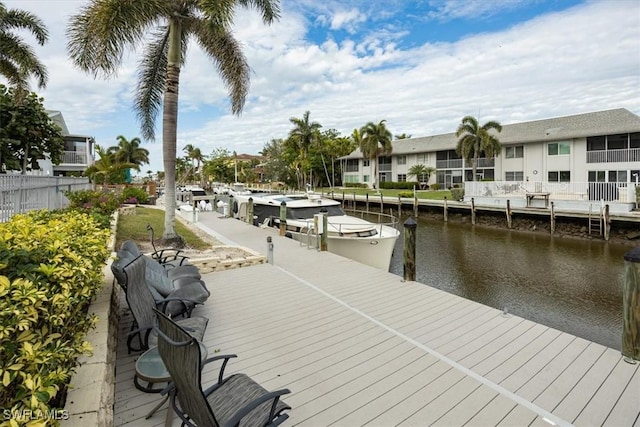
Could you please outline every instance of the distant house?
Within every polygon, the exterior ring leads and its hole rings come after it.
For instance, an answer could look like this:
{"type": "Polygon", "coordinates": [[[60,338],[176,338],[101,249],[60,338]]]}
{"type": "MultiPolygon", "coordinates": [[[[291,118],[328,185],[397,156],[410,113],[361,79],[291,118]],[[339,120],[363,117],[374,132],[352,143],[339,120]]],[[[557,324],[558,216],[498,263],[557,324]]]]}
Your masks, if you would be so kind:
{"type": "MultiPolygon", "coordinates": [[[[477,180],[534,182],[635,183],[640,173],[640,117],[624,108],[506,125],[498,136],[503,146],[500,156],[480,159],[477,168],[477,180]]],[[[458,140],[454,132],[438,135],[397,140],[392,142],[392,155],[378,157],[378,182],[416,180],[408,175],[408,170],[417,163],[435,167],[437,171],[431,178],[431,183],[438,182],[444,189],[473,180],[471,166],[454,151],[458,140]]],[[[343,158],[343,183],[371,183],[372,168],[358,149],[343,158]]],[[[453,123],[451,127],[457,127],[458,123],[453,123]]]]}
{"type": "Polygon", "coordinates": [[[65,143],[65,149],[62,161],[59,165],[53,165],[49,159],[41,160],[39,163],[41,169],[40,174],[56,176],[80,175],[86,168],[94,163],[94,151],[95,139],[91,136],[75,134],[70,133],[61,112],[49,110],[47,112],[54,123],[61,128],[65,143]]]}

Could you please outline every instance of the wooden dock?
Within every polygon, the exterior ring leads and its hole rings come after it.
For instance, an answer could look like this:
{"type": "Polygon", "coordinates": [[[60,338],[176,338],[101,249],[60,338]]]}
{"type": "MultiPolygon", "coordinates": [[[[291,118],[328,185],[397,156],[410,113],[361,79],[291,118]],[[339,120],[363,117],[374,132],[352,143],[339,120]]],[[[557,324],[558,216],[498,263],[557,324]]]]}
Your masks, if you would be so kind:
{"type": "MultiPolygon", "coordinates": [[[[201,212],[198,227],[229,244],[236,244],[267,254],[267,235],[274,241],[274,263],[212,273],[204,276],[212,295],[208,302],[193,313],[211,318],[204,342],[211,352],[238,354],[226,369],[249,374],[268,389],[290,388],[285,400],[292,408],[288,425],[319,426],[414,426],[437,425],[447,426],[598,425],[640,427],[640,364],[627,364],[617,351],[415,282],[403,282],[400,277],[331,254],[301,247],[297,242],[277,235],[274,230],[257,228],[233,219],[222,219],[216,212],[201,212]]],[[[164,426],[166,405],[147,421],[144,415],[162,398],[158,395],[141,393],[132,384],[136,355],[126,355],[125,335],[129,328],[130,316],[124,315],[121,323],[116,378],[115,426],[164,426]]],[[[216,376],[214,367],[207,367],[203,374],[212,381],[216,376]]]]}

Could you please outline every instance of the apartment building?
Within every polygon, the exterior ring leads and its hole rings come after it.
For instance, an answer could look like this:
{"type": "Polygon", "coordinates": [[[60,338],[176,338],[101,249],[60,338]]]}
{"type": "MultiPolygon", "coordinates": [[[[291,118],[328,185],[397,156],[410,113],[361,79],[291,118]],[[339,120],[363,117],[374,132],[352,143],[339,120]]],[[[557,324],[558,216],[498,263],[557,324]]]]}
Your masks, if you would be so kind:
{"type": "MultiPolygon", "coordinates": [[[[501,155],[492,158],[481,157],[476,170],[477,180],[555,183],[637,183],[640,173],[640,117],[624,108],[505,125],[498,137],[502,145],[501,155]]],[[[378,157],[377,170],[377,182],[394,181],[417,181],[416,177],[408,175],[409,169],[417,163],[436,168],[436,173],[432,175],[428,184],[439,183],[443,189],[473,181],[471,165],[459,156],[455,150],[459,138],[453,133],[392,141],[392,155],[378,157]]],[[[342,158],[343,183],[371,183],[372,168],[369,161],[364,158],[359,149],[342,158]]]]}
{"type": "Polygon", "coordinates": [[[60,111],[47,110],[47,112],[54,123],[58,125],[62,130],[65,144],[65,149],[62,162],[58,165],[54,165],[48,158],[39,162],[43,174],[54,176],[64,176],[79,175],[89,166],[94,163],[94,151],[95,139],[91,136],[70,133],[63,116],[60,111]]]}

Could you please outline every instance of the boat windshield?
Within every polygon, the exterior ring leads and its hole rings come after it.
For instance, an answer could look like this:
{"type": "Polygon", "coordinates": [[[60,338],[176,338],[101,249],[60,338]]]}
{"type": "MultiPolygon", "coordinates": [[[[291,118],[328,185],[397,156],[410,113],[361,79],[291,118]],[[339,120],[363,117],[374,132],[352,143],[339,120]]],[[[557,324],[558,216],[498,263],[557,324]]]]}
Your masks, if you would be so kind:
{"type": "MultiPolygon", "coordinates": [[[[314,214],[320,213],[320,209],[317,207],[302,207],[296,208],[287,209],[287,219],[306,219],[313,218],[314,214]]],[[[328,216],[342,216],[346,214],[339,205],[333,205],[331,206],[323,206],[322,209],[327,209],[328,216]]]]}

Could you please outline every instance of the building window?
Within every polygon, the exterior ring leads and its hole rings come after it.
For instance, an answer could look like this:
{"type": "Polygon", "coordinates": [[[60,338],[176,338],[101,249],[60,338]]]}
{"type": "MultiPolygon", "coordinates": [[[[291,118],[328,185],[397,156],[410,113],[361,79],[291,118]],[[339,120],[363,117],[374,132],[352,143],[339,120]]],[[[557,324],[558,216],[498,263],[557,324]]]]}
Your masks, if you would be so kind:
{"type": "Polygon", "coordinates": [[[406,163],[406,155],[399,155],[401,156],[397,156],[397,164],[400,165],[405,165],[406,163]]]}
{"type": "Polygon", "coordinates": [[[627,173],[626,169],[621,171],[609,171],[608,176],[608,182],[612,182],[625,183],[627,182],[627,173]]]}
{"type": "Polygon", "coordinates": [[[505,147],[505,157],[508,158],[523,158],[523,147],[524,146],[521,145],[517,146],[505,147]]]}
{"type": "Polygon", "coordinates": [[[369,182],[370,178],[370,176],[368,175],[364,175],[363,178],[363,182],[365,183],[369,182]]]}
{"type": "Polygon", "coordinates": [[[359,168],[358,167],[359,163],[359,159],[349,159],[346,161],[345,172],[358,172],[359,168]]]}
{"type": "Polygon", "coordinates": [[[589,171],[588,174],[588,182],[605,182],[606,180],[606,172],[604,171],[589,171]]]}
{"type": "Polygon", "coordinates": [[[397,182],[406,182],[407,180],[407,175],[405,174],[398,174],[397,177],[397,182]]]}
{"type": "Polygon", "coordinates": [[[505,181],[523,181],[524,176],[523,171],[508,171],[510,172],[505,172],[505,181]]]}
{"type": "Polygon", "coordinates": [[[427,160],[428,154],[424,153],[422,153],[417,155],[417,163],[420,164],[427,164],[427,160]]]}
{"type": "Polygon", "coordinates": [[[370,160],[368,159],[364,159],[363,162],[363,167],[369,167],[370,165],[370,160]]]}
{"type": "Polygon", "coordinates": [[[569,182],[571,181],[570,176],[570,171],[549,171],[548,174],[548,182],[569,182]]]}
{"type": "Polygon", "coordinates": [[[345,175],[345,182],[348,183],[357,183],[358,181],[358,176],[356,175],[345,175]]]}
{"type": "Polygon", "coordinates": [[[570,154],[570,144],[566,142],[563,142],[559,143],[549,143],[548,146],[548,155],[550,156],[561,155],[566,155],[570,154]]]}

